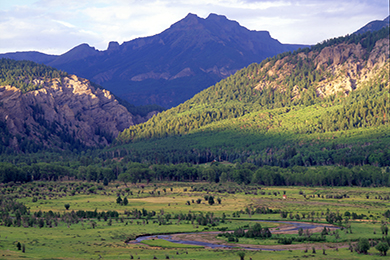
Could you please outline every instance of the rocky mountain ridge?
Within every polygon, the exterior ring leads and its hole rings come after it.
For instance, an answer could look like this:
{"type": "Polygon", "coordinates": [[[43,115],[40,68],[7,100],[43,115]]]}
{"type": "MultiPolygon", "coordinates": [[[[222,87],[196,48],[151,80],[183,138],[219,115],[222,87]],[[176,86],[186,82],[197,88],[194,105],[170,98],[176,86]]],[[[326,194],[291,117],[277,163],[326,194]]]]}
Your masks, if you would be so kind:
{"type": "MultiPolygon", "coordinates": [[[[179,21],[161,33],[153,36],[135,39],[121,44],[114,42],[109,43],[107,50],[99,51],[87,44],[82,44],[59,56],[54,57],[50,56],[40,57],[45,64],[88,79],[101,85],[112,92],[117,96],[135,105],[156,104],[166,107],[172,107],[190,98],[200,91],[231,75],[240,69],[254,62],[260,62],[265,58],[287,51],[292,51],[306,46],[283,44],[272,38],[268,31],[251,31],[241,26],[236,21],[232,21],[221,15],[211,14],[205,19],[201,18],[194,14],[188,14],[185,18],[179,21]]],[[[23,53],[17,54],[7,54],[2,57],[15,58],[23,53]]],[[[24,57],[30,58],[25,53],[24,57]]]]}

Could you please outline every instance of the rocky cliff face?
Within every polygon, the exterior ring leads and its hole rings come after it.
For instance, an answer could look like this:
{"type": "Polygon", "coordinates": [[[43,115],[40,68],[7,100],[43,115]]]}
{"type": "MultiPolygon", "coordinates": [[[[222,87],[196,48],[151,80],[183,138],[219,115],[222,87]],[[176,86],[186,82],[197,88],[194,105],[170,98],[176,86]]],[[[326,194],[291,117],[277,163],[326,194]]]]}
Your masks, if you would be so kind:
{"type": "MultiPolygon", "coordinates": [[[[324,97],[338,93],[343,93],[346,95],[350,92],[358,88],[368,82],[382,72],[388,69],[389,52],[389,39],[387,38],[377,41],[373,49],[369,51],[360,44],[349,44],[343,43],[323,48],[321,51],[312,51],[305,53],[303,52],[298,54],[302,61],[312,61],[316,69],[320,73],[321,77],[316,80],[312,85],[315,87],[317,96],[324,97]]],[[[259,82],[255,89],[260,90],[269,87],[276,89],[283,85],[284,80],[296,70],[299,66],[296,62],[292,62],[287,57],[278,61],[271,67],[266,65],[264,69],[267,69],[267,73],[269,77],[274,77],[276,81],[270,81],[264,80],[259,82]]],[[[299,86],[294,86],[295,93],[297,97],[303,93],[299,91],[299,86]]],[[[306,75],[308,78],[310,75],[306,75]]]]}
{"type": "MultiPolygon", "coordinates": [[[[57,146],[61,147],[64,143],[73,143],[78,142],[87,146],[102,145],[107,145],[123,130],[134,124],[133,117],[114,97],[109,91],[94,88],[89,81],[73,75],[68,77],[46,80],[36,79],[35,82],[42,86],[41,89],[29,92],[23,94],[19,89],[11,86],[0,86],[0,120],[5,122],[9,132],[16,137],[9,144],[17,149],[19,140],[25,138],[41,143],[45,146],[57,146]]],[[[137,122],[144,119],[137,118],[137,122]]]]}
{"type": "Polygon", "coordinates": [[[389,57],[389,39],[383,39],[377,42],[373,50],[369,53],[359,44],[341,44],[334,47],[328,47],[321,51],[321,52],[315,59],[318,68],[323,65],[329,64],[328,69],[333,77],[326,79],[318,84],[317,95],[321,96],[325,96],[336,93],[341,91],[347,94],[371,79],[383,66],[389,57]],[[368,61],[364,58],[368,54],[368,61]]]}

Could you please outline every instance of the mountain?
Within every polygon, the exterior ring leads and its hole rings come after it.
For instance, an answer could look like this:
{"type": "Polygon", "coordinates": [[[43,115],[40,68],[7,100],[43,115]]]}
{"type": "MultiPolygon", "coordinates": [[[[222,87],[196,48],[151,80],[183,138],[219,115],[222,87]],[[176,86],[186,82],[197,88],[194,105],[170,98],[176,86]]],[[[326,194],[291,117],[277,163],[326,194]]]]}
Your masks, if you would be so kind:
{"type": "Polygon", "coordinates": [[[365,33],[369,31],[377,31],[383,28],[384,27],[390,26],[390,16],[388,16],[388,17],[381,21],[379,20],[372,21],[370,22],[366,25],[355,32],[353,33],[356,34],[361,34],[365,33]]]}
{"type": "Polygon", "coordinates": [[[120,97],[135,105],[156,104],[166,107],[171,107],[183,102],[202,90],[231,75],[240,69],[254,62],[260,62],[264,59],[288,51],[292,51],[306,46],[283,44],[272,38],[268,31],[251,31],[245,28],[221,15],[211,14],[205,19],[189,13],[186,17],[161,33],[153,36],[135,39],[121,44],[110,42],[107,50],[99,51],[86,44],[82,44],[59,56],[39,57],[40,59],[51,58],[42,62],[48,65],[96,82],[120,97]]]}
{"type": "Polygon", "coordinates": [[[33,61],[37,63],[48,63],[54,60],[59,56],[57,55],[50,55],[39,52],[33,51],[27,52],[29,51],[25,52],[18,52],[10,53],[0,54],[0,58],[3,58],[17,60],[26,60],[33,61]]]}
{"type": "Polygon", "coordinates": [[[390,164],[389,134],[390,128],[389,71],[390,67],[389,54],[389,30],[385,28],[380,31],[331,39],[315,46],[291,53],[287,52],[265,60],[259,64],[252,64],[196,95],[191,99],[178,106],[157,115],[145,123],[128,128],[119,135],[117,145],[107,151],[107,155],[114,154],[128,155],[134,160],[148,161],[152,163],[200,163],[226,160],[232,162],[250,162],[259,165],[298,166],[333,165],[358,165],[369,164],[386,166],[390,164]]]}
{"type": "Polygon", "coordinates": [[[8,59],[0,59],[0,145],[2,152],[8,151],[33,152],[44,149],[56,148],[73,150],[93,146],[106,145],[112,142],[119,133],[130,126],[148,119],[155,113],[148,114],[146,119],[131,114],[125,107],[121,105],[109,91],[93,87],[88,80],[56,70],[47,66],[27,61],[16,61],[8,59]]]}

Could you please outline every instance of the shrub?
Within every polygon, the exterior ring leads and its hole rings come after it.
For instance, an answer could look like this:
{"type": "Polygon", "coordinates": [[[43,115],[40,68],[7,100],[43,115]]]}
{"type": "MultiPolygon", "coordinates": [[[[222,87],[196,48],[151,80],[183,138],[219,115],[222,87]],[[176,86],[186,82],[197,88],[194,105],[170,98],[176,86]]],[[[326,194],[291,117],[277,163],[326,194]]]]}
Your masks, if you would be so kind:
{"type": "Polygon", "coordinates": [[[240,260],[244,260],[245,256],[245,252],[244,251],[240,251],[239,253],[238,251],[238,255],[240,258],[240,260]]]}
{"type": "Polygon", "coordinates": [[[382,254],[380,255],[386,256],[388,249],[389,251],[389,246],[388,244],[384,242],[381,242],[377,244],[375,248],[382,254]]]}
{"type": "Polygon", "coordinates": [[[388,230],[389,230],[387,225],[385,224],[381,226],[381,228],[382,234],[387,236],[388,234],[388,230]]]}
{"type": "Polygon", "coordinates": [[[360,253],[368,254],[367,253],[370,248],[370,245],[368,239],[366,238],[360,238],[357,245],[357,251],[360,253]]]}
{"type": "Polygon", "coordinates": [[[278,239],[278,243],[280,244],[284,244],[286,245],[288,244],[292,244],[293,240],[293,238],[281,237],[278,239]]]}

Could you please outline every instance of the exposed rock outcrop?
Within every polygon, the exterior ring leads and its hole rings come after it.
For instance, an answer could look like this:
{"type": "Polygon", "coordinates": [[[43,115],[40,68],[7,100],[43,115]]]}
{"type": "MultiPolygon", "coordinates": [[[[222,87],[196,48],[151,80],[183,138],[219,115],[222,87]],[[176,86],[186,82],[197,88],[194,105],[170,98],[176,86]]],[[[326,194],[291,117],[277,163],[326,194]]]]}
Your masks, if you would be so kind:
{"type": "MultiPolygon", "coordinates": [[[[343,43],[323,48],[320,52],[316,51],[304,52],[298,54],[300,59],[305,60],[309,59],[312,60],[317,71],[325,70],[328,72],[322,75],[320,79],[313,83],[316,90],[317,96],[324,97],[338,93],[343,93],[347,94],[370,80],[377,74],[379,70],[383,70],[385,64],[388,60],[389,54],[389,39],[385,38],[376,42],[374,48],[369,52],[359,44],[347,44],[343,43]]],[[[260,90],[270,87],[276,89],[283,85],[283,80],[297,68],[297,64],[289,62],[289,56],[278,61],[270,68],[267,67],[267,76],[276,78],[276,81],[263,80],[258,83],[255,89],[260,90]]],[[[302,94],[298,86],[294,86],[294,93],[297,98],[302,94]]]]}
{"type": "Polygon", "coordinates": [[[108,90],[96,89],[91,85],[89,81],[73,75],[60,79],[53,79],[42,82],[43,88],[23,94],[19,89],[11,86],[0,86],[0,120],[6,123],[8,130],[12,135],[17,136],[26,137],[37,142],[41,142],[46,146],[54,146],[62,142],[73,142],[77,140],[88,146],[101,145],[106,145],[123,130],[134,124],[133,115],[128,112],[126,108],[119,104],[115,98],[108,90]]]}

